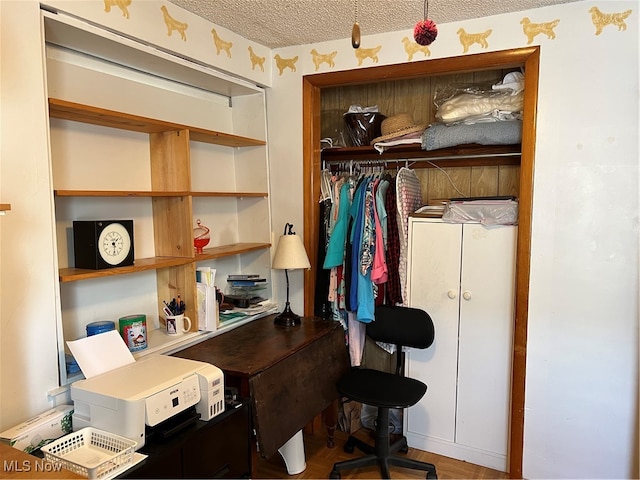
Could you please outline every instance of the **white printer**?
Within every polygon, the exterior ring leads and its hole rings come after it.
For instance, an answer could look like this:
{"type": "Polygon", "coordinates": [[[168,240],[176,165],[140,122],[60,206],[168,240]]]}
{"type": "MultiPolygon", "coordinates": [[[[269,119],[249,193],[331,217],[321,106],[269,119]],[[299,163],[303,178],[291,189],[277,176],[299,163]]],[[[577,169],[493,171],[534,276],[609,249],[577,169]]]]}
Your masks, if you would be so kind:
{"type": "Polygon", "coordinates": [[[219,368],[207,363],[163,355],[149,355],[129,364],[114,369],[91,378],[77,381],[71,385],[71,397],[74,403],[73,428],[75,432],[84,427],[93,427],[126,437],[137,442],[136,450],[145,445],[145,426],[153,427],[194,405],[202,420],[209,420],[224,411],[224,384],[223,373],[219,368]]]}

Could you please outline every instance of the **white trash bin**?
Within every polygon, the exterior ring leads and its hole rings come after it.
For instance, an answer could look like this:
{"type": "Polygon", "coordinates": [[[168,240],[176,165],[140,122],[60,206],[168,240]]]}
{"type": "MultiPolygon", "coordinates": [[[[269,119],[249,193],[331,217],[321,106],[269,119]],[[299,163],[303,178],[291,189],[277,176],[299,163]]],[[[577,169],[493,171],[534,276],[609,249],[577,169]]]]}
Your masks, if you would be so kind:
{"type": "Polygon", "coordinates": [[[288,474],[291,475],[295,475],[303,472],[306,468],[306,464],[303,439],[303,433],[301,429],[293,436],[281,447],[278,450],[284,460],[288,474]]]}

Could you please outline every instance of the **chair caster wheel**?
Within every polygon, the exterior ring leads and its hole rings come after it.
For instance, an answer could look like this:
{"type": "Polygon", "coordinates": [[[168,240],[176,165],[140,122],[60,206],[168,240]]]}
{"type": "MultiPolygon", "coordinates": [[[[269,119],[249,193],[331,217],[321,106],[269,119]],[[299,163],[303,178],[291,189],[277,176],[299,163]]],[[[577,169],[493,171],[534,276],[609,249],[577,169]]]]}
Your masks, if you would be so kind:
{"type": "MultiPolygon", "coordinates": [[[[347,441],[344,445],[343,447],[343,451],[350,454],[354,452],[355,448],[354,444],[350,442],[347,441]]],[[[339,478],[341,477],[336,477],[339,478]]]]}
{"type": "Polygon", "coordinates": [[[341,479],[341,476],[339,472],[335,470],[332,470],[330,474],[330,479],[341,479]]]}
{"type": "Polygon", "coordinates": [[[426,480],[427,479],[431,480],[429,479],[437,480],[438,478],[437,474],[434,470],[434,472],[427,472],[426,476],[426,480]]]}

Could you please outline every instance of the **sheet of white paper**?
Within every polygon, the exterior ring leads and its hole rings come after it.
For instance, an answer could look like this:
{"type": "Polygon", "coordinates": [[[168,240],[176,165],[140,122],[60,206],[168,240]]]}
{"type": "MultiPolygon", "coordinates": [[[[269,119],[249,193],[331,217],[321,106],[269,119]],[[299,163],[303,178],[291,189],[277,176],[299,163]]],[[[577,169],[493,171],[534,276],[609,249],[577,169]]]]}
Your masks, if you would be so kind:
{"type": "Polygon", "coordinates": [[[109,371],[127,364],[136,362],[133,356],[117,331],[114,330],[73,341],[67,341],[67,344],[86,379],[109,371]]]}

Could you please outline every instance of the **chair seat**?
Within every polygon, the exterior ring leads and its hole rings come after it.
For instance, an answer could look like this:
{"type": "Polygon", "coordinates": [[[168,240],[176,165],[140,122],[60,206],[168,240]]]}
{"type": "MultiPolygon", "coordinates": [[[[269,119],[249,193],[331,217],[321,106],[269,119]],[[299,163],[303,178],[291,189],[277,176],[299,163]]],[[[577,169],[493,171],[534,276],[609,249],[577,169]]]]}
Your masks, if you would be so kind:
{"type": "Polygon", "coordinates": [[[341,395],[371,406],[402,409],[414,405],[423,397],[427,390],[427,385],[415,379],[370,369],[354,368],[337,382],[337,390],[341,395]]]}

